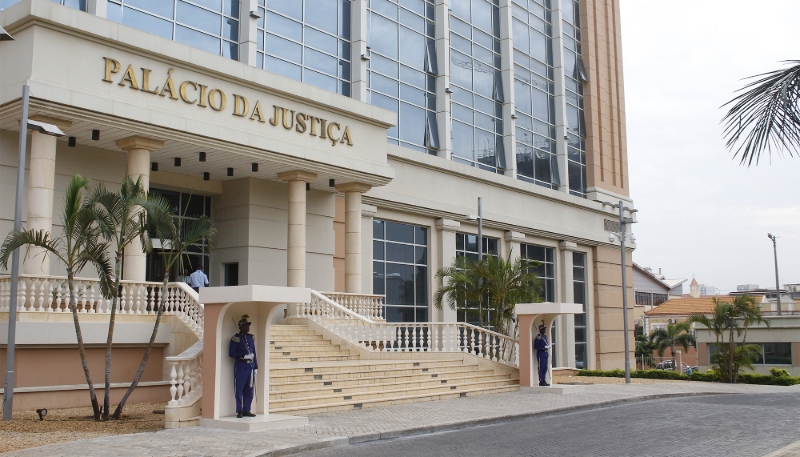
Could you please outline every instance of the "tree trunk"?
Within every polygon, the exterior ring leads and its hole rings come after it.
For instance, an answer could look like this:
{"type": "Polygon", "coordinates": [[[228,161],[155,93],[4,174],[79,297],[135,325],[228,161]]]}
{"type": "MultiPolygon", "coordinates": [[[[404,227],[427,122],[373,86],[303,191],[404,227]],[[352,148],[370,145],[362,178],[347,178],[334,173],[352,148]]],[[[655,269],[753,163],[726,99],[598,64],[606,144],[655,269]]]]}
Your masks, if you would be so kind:
{"type": "Polygon", "coordinates": [[[167,271],[163,280],[161,296],[159,300],[159,305],[153,330],[144,355],[138,370],[131,385],[117,406],[113,416],[114,419],[118,419],[121,417],[122,411],[127,400],[130,395],[137,386],[145,368],[155,341],[159,327],[166,299],[168,284],[168,271],[167,271]]]}
{"type": "Polygon", "coordinates": [[[112,349],[113,338],[115,323],[116,308],[119,301],[120,293],[120,280],[122,265],[120,253],[117,250],[115,262],[115,278],[114,295],[111,306],[108,332],[106,345],[105,366],[105,381],[104,398],[102,416],[102,420],[108,420],[110,407],[110,387],[111,371],[112,349]]]}
{"type": "Polygon", "coordinates": [[[79,351],[83,369],[88,386],[95,421],[100,419],[100,414],[99,407],[89,367],[87,358],[77,311],[77,304],[74,289],[74,276],[72,270],[68,268],[68,283],[70,299],[70,306],[73,316],[73,320],[75,328],[79,351]]]}

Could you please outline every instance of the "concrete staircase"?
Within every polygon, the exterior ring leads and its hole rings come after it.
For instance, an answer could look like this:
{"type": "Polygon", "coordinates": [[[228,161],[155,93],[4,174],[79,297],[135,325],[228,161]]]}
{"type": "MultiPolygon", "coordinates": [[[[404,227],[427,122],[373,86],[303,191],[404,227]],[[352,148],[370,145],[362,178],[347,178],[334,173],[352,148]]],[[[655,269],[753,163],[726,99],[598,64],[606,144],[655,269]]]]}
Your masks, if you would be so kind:
{"type": "Polygon", "coordinates": [[[347,349],[333,343],[304,325],[272,325],[270,341],[270,413],[304,415],[324,412],[345,410],[513,391],[518,390],[518,375],[512,370],[495,368],[491,362],[482,362],[468,353],[381,353],[380,359],[367,359],[359,348],[347,349]]]}

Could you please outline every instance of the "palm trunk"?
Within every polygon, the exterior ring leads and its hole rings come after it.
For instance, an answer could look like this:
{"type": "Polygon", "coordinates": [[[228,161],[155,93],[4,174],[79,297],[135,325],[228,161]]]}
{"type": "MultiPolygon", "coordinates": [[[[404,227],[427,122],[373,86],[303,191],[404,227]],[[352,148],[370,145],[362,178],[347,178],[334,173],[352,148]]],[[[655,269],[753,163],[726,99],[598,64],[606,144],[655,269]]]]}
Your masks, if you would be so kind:
{"type": "Polygon", "coordinates": [[[105,381],[104,398],[102,416],[102,420],[108,420],[110,407],[110,387],[111,371],[112,349],[113,338],[115,323],[116,308],[119,301],[120,293],[120,279],[122,266],[120,253],[117,251],[115,266],[115,281],[114,296],[112,299],[110,314],[109,326],[106,345],[105,366],[105,381]]]}
{"type": "Polygon", "coordinates": [[[113,417],[114,419],[118,419],[121,417],[122,411],[127,400],[130,395],[137,386],[139,382],[147,363],[157,335],[165,303],[168,287],[168,278],[169,273],[167,270],[163,280],[161,298],[160,296],[156,319],[152,333],[145,352],[138,370],[131,385],[128,389],[115,410],[113,417]]]}
{"type": "Polygon", "coordinates": [[[77,303],[74,290],[74,276],[71,269],[68,269],[68,282],[70,306],[72,312],[78,346],[83,369],[88,386],[95,421],[100,419],[100,414],[98,402],[93,383],[87,358],[77,311],[77,303]]]}

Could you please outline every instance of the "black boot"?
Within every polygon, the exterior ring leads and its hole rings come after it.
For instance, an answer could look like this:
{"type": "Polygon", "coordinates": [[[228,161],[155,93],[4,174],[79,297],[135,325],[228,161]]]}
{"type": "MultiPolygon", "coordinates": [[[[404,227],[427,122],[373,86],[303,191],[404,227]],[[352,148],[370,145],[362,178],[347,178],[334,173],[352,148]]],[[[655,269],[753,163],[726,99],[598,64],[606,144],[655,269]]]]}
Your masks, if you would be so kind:
{"type": "Polygon", "coordinates": [[[254,414],[248,411],[249,412],[245,412],[242,414],[246,417],[256,417],[256,414],[254,414]]]}
{"type": "Polygon", "coordinates": [[[243,413],[242,412],[238,412],[237,414],[237,418],[241,418],[243,417],[243,413]]]}

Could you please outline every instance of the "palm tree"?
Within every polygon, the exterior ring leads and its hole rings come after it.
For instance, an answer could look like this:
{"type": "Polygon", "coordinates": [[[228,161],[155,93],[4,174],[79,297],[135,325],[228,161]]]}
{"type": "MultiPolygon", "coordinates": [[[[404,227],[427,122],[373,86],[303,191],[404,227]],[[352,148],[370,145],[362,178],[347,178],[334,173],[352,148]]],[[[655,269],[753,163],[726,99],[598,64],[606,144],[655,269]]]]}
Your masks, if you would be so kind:
{"type": "Polygon", "coordinates": [[[95,420],[100,420],[100,412],[85,350],[77,309],[74,277],[90,264],[94,266],[99,277],[101,294],[108,299],[113,295],[111,275],[112,268],[106,254],[109,246],[107,242],[100,242],[100,231],[96,223],[95,216],[88,202],[83,199],[83,191],[88,188],[89,180],[75,174],[67,188],[62,216],[63,234],[62,238],[51,238],[49,233],[43,230],[13,231],[9,233],[0,250],[0,266],[7,268],[8,261],[13,251],[24,246],[41,248],[62,262],[66,268],[68,281],[69,301],[69,308],[72,312],[73,319],[82,366],[87,383],[95,420]]]}
{"type": "Polygon", "coordinates": [[[773,148],[779,151],[785,150],[792,157],[799,152],[800,138],[800,60],[787,61],[791,66],[787,68],[753,76],[758,79],[746,85],[741,89],[742,93],[723,106],[731,105],[723,120],[727,147],[734,151],[734,157],[739,156],[741,164],[758,164],[762,152],[766,151],[770,156],[773,148]]]}
{"type": "MultiPolygon", "coordinates": [[[[207,240],[209,246],[213,247],[217,231],[209,217],[203,216],[186,224],[181,228],[181,220],[171,211],[169,203],[162,196],[152,195],[142,205],[146,213],[146,228],[154,233],[156,238],[160,239],[163,248],[161,252],[164,266],[164,272],[157,310],[156,319],[150,339],[137,372],[130,386],[117,406],[113,416],[114,420],[120,418],[126,401],[138,384],[145,368],[155,341],[164,309],[168,291],[169,273],[173,266],[178,266],[179,271],[183,271],[183,263],[188,247],[202,240],[207,240]]],[[[145,230],[143,237],[145,242],[144,246],[149,250],[152,250],[152,243],[145,230]]]]}
{"type": "Polygon", "coordinates": [[[144,228],[141,206],[146,199],[146,191],[141,181],[141,177],[134,182],[130,177],[126,177],[118,193],[108,191],[102,184],[96,188],[90,198],[101,232],[106,240],[114,247],[115,258],[114,271],[114,292],[110,312],[109,327],[106,344],[105,367],[105,385],[102,414],[102,420],[108,420],[110,405],[110,391],[112,348],[116,313],[116,309],[121,291],[120,281],[123,273],[123,254],[126,247],[143,234],[144,228]]]}
{"type": "Polygon", "coordinates": [[[533,271],[540,263],[524,258],[518,258],[513,261],[509,258],[505,260],[498,256],[489,255],[479,260],[471,260],[465,257],[458,257],[452,266],[441,269],[436,273],[441,285],[434,296],[434,305],[440,310],[445,302],[452,309],[456,309],[457,304],[477,310],[480,327],[487,323],[499,333],[513,336],[516,332],[514,307],[517,303],[540,302],[538,277],[533,271]]]}
{"type": "Polygon", "coordinates": [[[673,369],[677,368],[679,371],[680,367],[676,367],[675,354],[675,346],[679,345],[684,348],[684,351],[688,351],[689,346],[695,346],[696,342],[694,337],[691,332],[691,325],[689,321],[685,321],[674,324],[668,324],[666,328],[656,328],[650,335],[650,340],[655,345],[655,349],[661,358],[668,347],[671,351],[673,369]]]}
{"type": "Polygon", "coordinates": [[[717,350],[710,361],[717,366],[717,372],[722,382],[735,383],[738,377],[738,373],[741,368],[752,368],[752,358],[761,351],[759,346],[746,344],[747,329],[754,324],[762,323],[769,327],[770,323],[763,316],[754,298],[748,295],[736,296],[731,304],[714,298],[715,306],[711,317],[701,314],[696,314],[689,317],[688,322],[700,323],[709,329],[715,336],[715,341],[714,345],[717,350]],[[741,343],[736,341],[736,336],[743,336],[741,343]],[[724,341],[727,333],[728,341],[724,341]]]}

